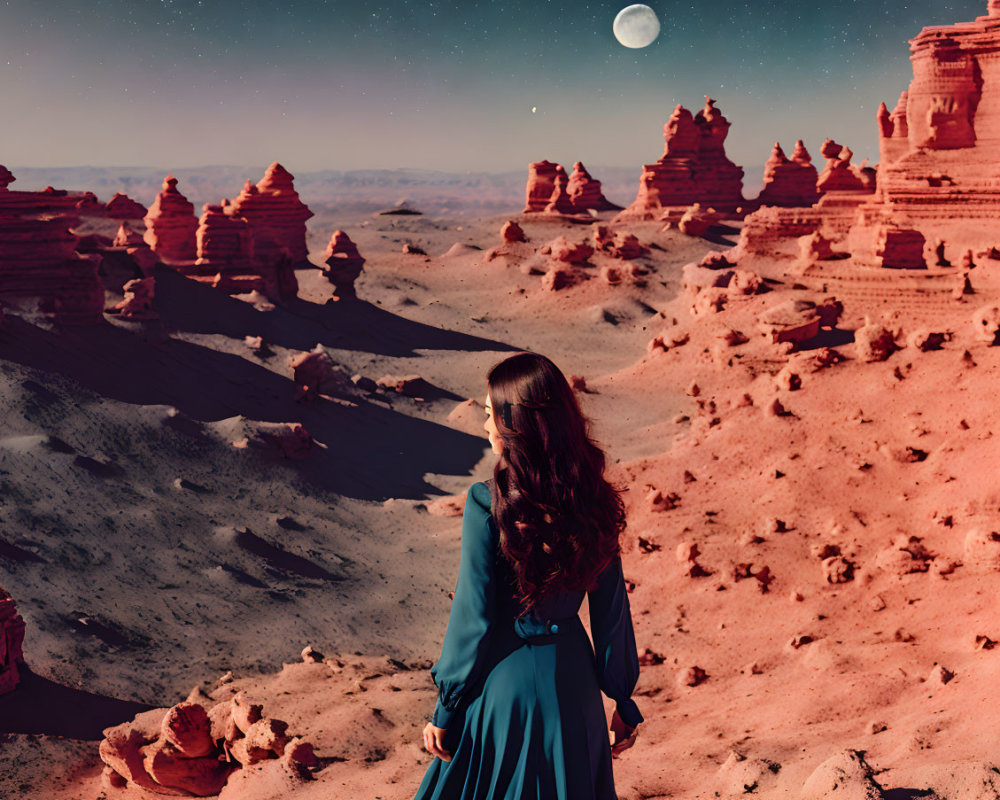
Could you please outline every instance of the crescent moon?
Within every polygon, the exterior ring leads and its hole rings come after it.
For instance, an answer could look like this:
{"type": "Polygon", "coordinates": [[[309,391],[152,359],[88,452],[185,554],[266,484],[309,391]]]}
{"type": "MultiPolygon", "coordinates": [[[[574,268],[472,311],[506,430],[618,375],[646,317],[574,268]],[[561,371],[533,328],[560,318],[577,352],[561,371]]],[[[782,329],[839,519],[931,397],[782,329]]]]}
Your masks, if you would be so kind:
{"type": "Polygon", "coordinates": [[[613,32],[616,38],[623,46],[635,49],[643,48],[651,44],[658,37],[660,30],[660,23],[654,10],[645,4],[634,4],[624,8],[618,13],[613,22],[613,32]]]}

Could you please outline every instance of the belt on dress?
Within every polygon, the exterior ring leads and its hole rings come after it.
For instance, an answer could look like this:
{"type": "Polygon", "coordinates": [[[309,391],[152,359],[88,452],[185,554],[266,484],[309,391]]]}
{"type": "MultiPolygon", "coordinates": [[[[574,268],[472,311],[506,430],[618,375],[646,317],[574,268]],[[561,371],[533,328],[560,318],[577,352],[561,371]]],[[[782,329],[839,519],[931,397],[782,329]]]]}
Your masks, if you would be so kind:
{"type": "Polygon", "coordinates": [[[516,619],[514,625],[515,635],[531,644],[552,644],[556,642],[560,635],[570,630],[574,623],[581,625],[578,614],[573,616],[542,621],[526,617],[516,619]]]}

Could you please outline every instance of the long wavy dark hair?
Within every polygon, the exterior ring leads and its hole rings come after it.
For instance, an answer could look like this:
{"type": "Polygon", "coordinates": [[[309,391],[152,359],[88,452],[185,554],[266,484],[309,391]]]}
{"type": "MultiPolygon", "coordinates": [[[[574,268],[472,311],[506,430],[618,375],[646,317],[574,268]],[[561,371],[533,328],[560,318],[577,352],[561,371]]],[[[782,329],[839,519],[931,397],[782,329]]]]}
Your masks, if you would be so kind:
{"type": "Polygon", "coordinates": [[[525,351],[496,364],[488,374],[488,391],[502,448],[491,487],[493,515],[499,527],[502,553],[512,565],[521,606],[526,612],[549,595],[561,590],[586,590],[594,588],[598,574],[620,554],[619,538],[626,525],[624,506],[619,492],[604,479],[605,454],[589,437],[588,424],[564,375],[549,358],[525,351]]]}

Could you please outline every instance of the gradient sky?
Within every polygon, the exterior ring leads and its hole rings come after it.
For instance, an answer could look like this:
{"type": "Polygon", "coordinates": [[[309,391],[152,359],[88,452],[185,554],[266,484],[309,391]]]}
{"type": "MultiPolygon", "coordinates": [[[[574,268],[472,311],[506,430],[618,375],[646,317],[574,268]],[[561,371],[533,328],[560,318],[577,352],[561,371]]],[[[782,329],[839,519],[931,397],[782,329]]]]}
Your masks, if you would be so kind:
{"type": "Polygon", "coordinates": [[[411,168],[497,172],[522,169],[533,159],[627,167],[653,161],[662,153],[662,127],[676,103],[698,110],[709,93],[732,124],[727,151],[738,164],[761,165],[777,138],[789,149],[801,137],[819,160],[818,146],[826,135],[850,146],[859,157],[876,156],[875,111],[883,99],[891,107],[911,76],[907,41],[925,25],[967,21],[986,13],[986,0],[824,0],[753,0],[731,3],[651,0],[663,28],[657,41],[641,51],[624,48],[612,37],[612,20],[625,3],[572,0],[483,1],[277,0],[269,4],[223,0],[0,0],[0,163],[25,166],[144,165],[174,168],[213,164],[264,164],[280,159],[292,172],[324,169],[411,168]]]}

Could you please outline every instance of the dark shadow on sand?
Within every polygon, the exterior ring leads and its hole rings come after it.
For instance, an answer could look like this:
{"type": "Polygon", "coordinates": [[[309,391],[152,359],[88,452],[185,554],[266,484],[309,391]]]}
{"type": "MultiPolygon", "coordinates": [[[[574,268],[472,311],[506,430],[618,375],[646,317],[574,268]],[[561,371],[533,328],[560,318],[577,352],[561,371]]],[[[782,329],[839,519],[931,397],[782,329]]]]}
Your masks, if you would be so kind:
{"type": "Polygon", "coordinates": [[[735,246],[736,242],[725,237],[730,236],[739,236],[740,229],[724,224],[715,224],[710,226],[705,234],[701,236],[702,239],[711,243],[728,248],[735,246]]]}
{"type": "Polygon", "coordinates": [[[797,345],[796,350],[801,351],[805,351],[823,348],[834,348],[853,343],[855,338],[853,330],[835,329],[822,329],[815,337],[801,342],[797,345]]]}
{"type": "Polygon", "coordinates": [[[239,339],[249,335],[262,337],[266,343],[302,350],[311,350],[318,343],[331,348],[366,352],[397,357],[415,356],[418,349],[468,351],[515,351],[519,349],[505,343],[440,328],[406,319],[359,299],[319,305],[295,297],[269,312],[258,311],[249,304],[182,276],[170,268],[158,266],[156,270],[156,309],[165,326],[172,329],[209,334],[220,334],[239,339]]]}
{"type": "MultiPolygon", "coordinates": [[[[0,333],[0,358],[44,371],[66,376],[101,396],[133,404],[173,406],[192,419],[209,422],[237,416],[263,422],[299,422],[323,445],[302,461],[287,462],[309,481],[339,494],[371,500],[406,497],[417,499],[437,491],[422,479],[425,473],[466,474],[483,457],[484,440],[401,412],[359,394],[343,398],[346,402],[320,398],[310,404],[295,403],[293,382],[250,360],[174,338],[156,336],[149,338],[111,323],[51,331],[9,314],[0,333]]],[[[83,465],[98,480],[122,478],[106,465],[83,465]]],[[[234,457],[261,457],[254,453],[234,453],[234,457]]],[[[226,302],[242,303],[215,292],[226,302]]],[[[393,398],[396,403],[409,403],[407,398],[393,398]]]]}
{"type": "Polygon", "coordinates": [[[139,713],[154,708],[146,704],[99,695],[62,685],[33,673],[27,666],[21,664],[19,685],[13,692],[0,696],[0,734],[23,734],[56,736],[84,740],[101,740],[103,729],[132,719],[139,713]]]}

